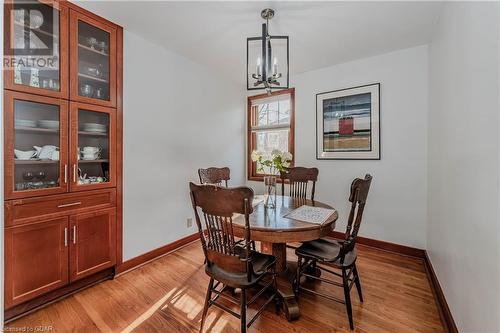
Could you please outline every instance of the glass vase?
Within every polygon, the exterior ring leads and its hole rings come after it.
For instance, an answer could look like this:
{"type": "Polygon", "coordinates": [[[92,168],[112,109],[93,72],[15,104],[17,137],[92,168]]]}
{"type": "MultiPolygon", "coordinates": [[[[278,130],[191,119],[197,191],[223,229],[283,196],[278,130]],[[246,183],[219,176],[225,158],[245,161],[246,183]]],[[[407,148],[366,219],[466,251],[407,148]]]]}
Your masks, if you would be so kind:
{"type": "Polygon", "coordinates": [[[264,176],[265,193],[264,196],[265,196],[264,205],[266,209],[275,209],[276,207],[276,185],[277,177],[275,176],[264,176]]]}

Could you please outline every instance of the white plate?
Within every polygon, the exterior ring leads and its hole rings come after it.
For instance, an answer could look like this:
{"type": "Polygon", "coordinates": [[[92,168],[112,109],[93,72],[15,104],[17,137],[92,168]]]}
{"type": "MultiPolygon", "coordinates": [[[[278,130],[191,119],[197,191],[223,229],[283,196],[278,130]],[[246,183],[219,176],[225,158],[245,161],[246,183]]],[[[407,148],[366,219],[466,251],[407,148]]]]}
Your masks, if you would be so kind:
{"type": "Polygon", "coordinates": [[[88,128],[106,128],[106,125],[97,123],[85,123],[81,126],[88,128]]]}
{"type": "Polygon", "coordinates": [[[105,133],[108,131],[105,129],[84,129],[85,132],[90,132],[101,133],[105,133]]]}
{"type": "Polygon", "coordinates": [[[59,121],[51,120],[39,120],[38,122],[40,127],[48,129],[58,129],[59,127],[59,121]]]}
{"type": "Polygon", "coordinates": [[[106,125],[96,124],[84,124],[82,127],[83,132],[84,131],[93,132],[107,132],[107,127],[106,125]]]}
{"type": "Polygon", "coordinates": [[[24,127],[36,127],[36,121],[23,119],[15,119],[15,126],[24,127]]]}

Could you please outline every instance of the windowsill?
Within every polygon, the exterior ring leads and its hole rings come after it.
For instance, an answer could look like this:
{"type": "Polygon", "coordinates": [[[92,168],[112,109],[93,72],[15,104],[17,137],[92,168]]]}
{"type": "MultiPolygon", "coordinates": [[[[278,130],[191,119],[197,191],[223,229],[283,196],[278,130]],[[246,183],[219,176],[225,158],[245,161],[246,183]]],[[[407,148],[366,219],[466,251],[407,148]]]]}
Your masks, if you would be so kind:
{"type": "MultiPolygon", "coordinates": [[[[262,182],[263,182],[263,178],[267,175],[256,175],[252,176],[248,176],[247,180],[249,181],[262,182]]],[[[280,184],[282,183],[282,180],[280,176],[275,176],[277,177],[277,181],[276,182],[280,184]]],[[[289,180],[287,178],[285,181],[285,184],[288,184],[289,182],[289,180]]]]}

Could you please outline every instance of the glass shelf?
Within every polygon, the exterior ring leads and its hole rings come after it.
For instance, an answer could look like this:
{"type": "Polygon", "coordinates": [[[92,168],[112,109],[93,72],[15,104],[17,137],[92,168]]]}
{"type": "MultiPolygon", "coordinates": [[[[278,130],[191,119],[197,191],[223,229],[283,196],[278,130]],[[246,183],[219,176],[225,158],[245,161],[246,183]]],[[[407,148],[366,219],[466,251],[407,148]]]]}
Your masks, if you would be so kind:
{"type": "Polygon", "coordinates": [[[85,45],[79,44],[78,43],[78,47],[82,49],[99,55],[108,57],[109,55],[109,54],[103,51],[99,51],[98,49],[95,49],[85,45]]]}
{"type": "Polygon", "coordinates": [[[23,160],[15,159],[14,162],[17,165],[28,165],[45,164],[57,164],[60,162],[57,160],[23,160]]]}
{"type": "Polygon", "coordinates": [[[15,131],[24,132],[41,133],[54,134],[58,134],[60,130],[52,129],[40,128],[36,127],[32,127],[16,126],[15,129],[15,131]]]}

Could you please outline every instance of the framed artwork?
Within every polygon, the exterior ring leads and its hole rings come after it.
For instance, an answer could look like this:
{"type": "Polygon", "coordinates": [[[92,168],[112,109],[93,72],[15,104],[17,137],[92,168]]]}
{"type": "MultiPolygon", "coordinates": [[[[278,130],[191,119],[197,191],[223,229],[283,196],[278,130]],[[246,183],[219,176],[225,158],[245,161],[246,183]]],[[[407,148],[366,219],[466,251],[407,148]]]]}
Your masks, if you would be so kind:
{"type": "Polygon", "coordinates": [[[376,160],[380,159],[380,83],[345,89],[316,94],[316,103],[317,159],[359,159],[376,160]]]}

